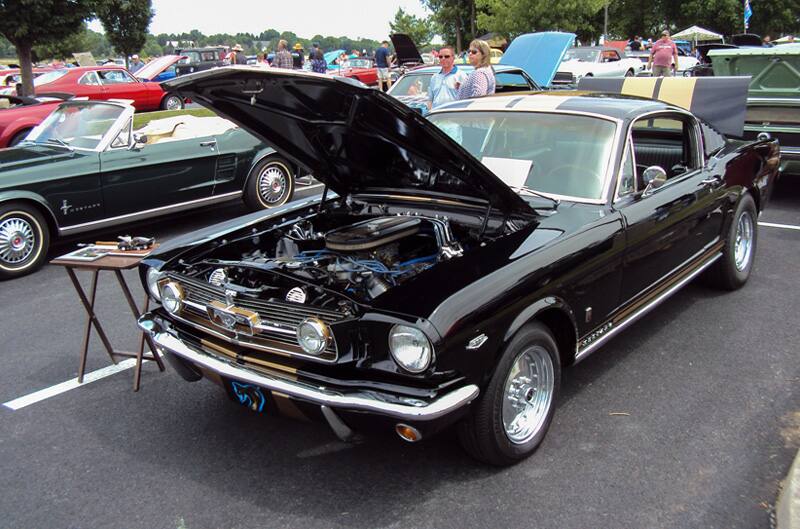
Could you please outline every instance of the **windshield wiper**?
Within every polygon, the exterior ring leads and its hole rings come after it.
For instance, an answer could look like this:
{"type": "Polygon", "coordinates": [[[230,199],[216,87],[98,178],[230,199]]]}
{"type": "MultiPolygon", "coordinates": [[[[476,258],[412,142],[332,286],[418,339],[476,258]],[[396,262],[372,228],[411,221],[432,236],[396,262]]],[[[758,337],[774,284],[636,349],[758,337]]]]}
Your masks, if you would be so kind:
{"type": "Polygon", "coordinates": [[[54,138],[47,138],[46,141],[48,143],[54,143],[64,147],[70,150],[74,150],[71,146],[59,138],[52,137],[54,138]]]}
{"type": "Polygon", "coordinates": [[[510,186],[513,191],[520,192],[524,192],[534,196],[546,199],[553,203],[553,209],[556,209],[560,203],[560,200],[550,197],[525,186],[520,186],[518,187],[514,186],[510,186]]]}

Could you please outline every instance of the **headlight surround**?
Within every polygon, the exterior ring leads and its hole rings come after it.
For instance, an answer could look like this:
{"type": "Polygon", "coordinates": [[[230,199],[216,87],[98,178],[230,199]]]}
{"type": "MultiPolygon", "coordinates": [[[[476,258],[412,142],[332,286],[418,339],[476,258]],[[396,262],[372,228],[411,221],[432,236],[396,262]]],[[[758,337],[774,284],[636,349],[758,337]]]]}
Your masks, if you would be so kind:
{"type": "Polygon", "coordinates": [[[411,326],[398,324],[393,326],[389,335],[389,349],[396,363],[403,369],[412,373],[420,373],[426,370],[431,364],[433,354],[433,348],[428,338],[421,330],[411,326]]]}
{"type": "Polygon", "coordinates": [[[332,338],[331,330],[325,322],[316,318],[307,318],[301,322],[297,329],[296,334],[298,343],[305,352],[312,355],[319,355],[324,352],[330,343],[332,338]]]}
{"type": "Polygon", "coordinates": [[[158,283],[165,276],[162,272],[156,268],[150,267],[146,273],[146,280],[147,288],[151,296],[157,301],[161,302],[161,295],[158,283]]]}
{"type": "Polygon", "coordinates": [[[178,283],[171,281],[162,283],[160,288],[161,300],[161,304],[166,310],[172,314],[178,314],[183,308],[183,301],[185,297],[183,289],[178,283]]]}

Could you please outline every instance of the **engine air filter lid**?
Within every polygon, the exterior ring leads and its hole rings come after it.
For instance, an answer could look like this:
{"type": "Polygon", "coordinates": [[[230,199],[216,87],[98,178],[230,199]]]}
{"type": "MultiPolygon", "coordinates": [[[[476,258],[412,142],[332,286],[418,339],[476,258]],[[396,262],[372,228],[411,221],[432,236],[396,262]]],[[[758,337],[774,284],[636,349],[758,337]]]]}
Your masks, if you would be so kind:
{"type": "Polygon", "coordinates": [[[410,235],[416,234],[420,229],[421,219],[402,216],[393,216],[374,218],[328,232],[325,236],[326,247],[333,250],[346,251],[354,251],[372,249],[394,241],[410,235]]]}

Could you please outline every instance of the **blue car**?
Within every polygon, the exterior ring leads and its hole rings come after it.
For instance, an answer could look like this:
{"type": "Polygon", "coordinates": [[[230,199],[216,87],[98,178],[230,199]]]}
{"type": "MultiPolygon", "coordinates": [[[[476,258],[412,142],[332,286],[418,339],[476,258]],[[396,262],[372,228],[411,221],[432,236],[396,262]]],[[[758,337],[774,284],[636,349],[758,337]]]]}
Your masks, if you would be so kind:
{"type": "MultiPolygon", "coordinates": [[[[432,76],[440,71],[440,66],[431,66],[412,70],[401,76],[392,86],[387,93],[424,115],[428,114],[427,101],[427,93],[432,76]]],[[[497,93],[506,92],[540,90],[539,86],[522,68],[505,65],[493,65],[495,72],[497,93]]],[[[469,73],[473,71],[473,67],[469,65],[458,65],[459,70],[469,73]]]]}

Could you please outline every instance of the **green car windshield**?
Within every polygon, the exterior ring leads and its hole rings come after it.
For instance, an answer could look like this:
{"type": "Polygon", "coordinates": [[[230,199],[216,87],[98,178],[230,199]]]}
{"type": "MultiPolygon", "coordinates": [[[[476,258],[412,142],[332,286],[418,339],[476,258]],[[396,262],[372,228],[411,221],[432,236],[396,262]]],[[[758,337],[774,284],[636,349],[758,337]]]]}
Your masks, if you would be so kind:
{"type": "Polygon", "coordinates": [[[109,130],[123,113],[125,109],[118,105],[76,102],[63,104],[34,129],[26,139],[31,142],[68,146],[73,148],[95,150],[109,130]]]}
{"type": "Polygon", "coordinates": [[[498,112],[484,111],[468,112],[462,111],[431,114],[430,120],[512,188],[526,188],[555,198],[574,199],[580,201],[600,201],[603,196],[607,171],[614,145],[616,126],[614,122],[600,118],[568,114],[533,112],[498,112]]]}

